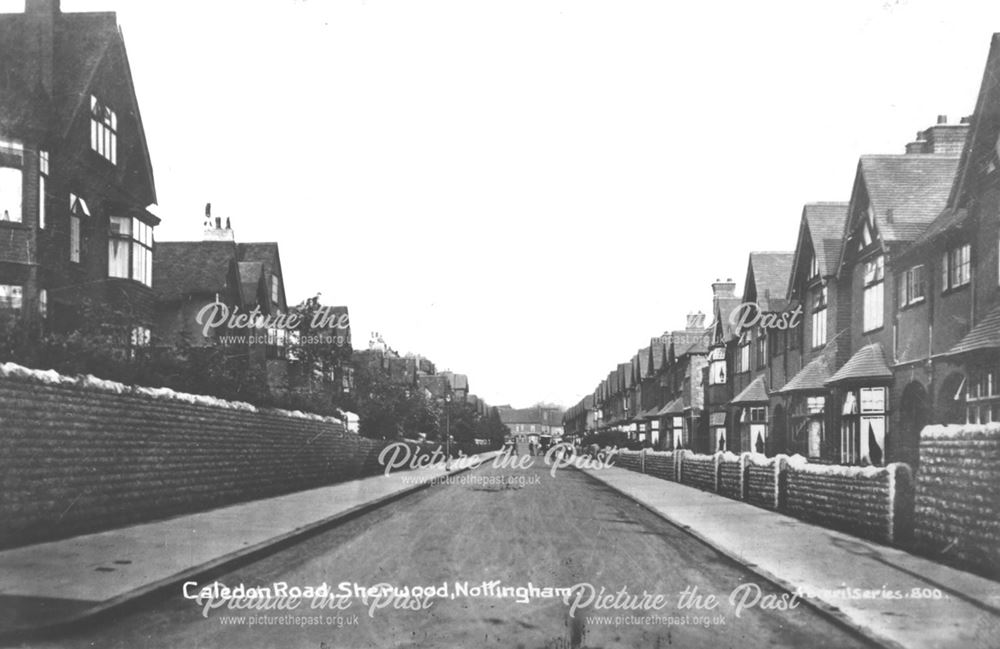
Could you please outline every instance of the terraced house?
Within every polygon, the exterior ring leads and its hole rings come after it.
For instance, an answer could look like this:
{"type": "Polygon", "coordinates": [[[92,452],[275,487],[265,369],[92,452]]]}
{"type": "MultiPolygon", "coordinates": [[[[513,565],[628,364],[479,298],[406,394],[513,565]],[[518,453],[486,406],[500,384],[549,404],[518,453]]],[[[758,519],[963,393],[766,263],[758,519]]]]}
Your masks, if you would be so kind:
{"type": "Polygon", "coordinates": [[[161,221],[147,209],[157,201],[153,173],[123,37],[113,12],[62,13],[58,0],[26,0],[24,13],[0,15],[0,308],[32,323],[71,330],[86,325],[112,327],[125,347],[149,344],[153,301],[152,289],[153,230],[161,221]]]}

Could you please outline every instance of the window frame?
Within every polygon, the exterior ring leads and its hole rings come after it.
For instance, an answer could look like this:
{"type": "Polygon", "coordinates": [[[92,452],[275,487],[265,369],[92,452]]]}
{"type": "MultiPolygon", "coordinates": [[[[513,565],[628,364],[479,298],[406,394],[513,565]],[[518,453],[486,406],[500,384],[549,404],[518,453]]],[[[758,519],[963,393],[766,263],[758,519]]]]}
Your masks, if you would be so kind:
{"type": "Polygon", "coordinates": [[[885,309],[884,278],[885,272],[884,263],[885,257],[882,253],[865,261],[863,270],[862,329],[863,333],[868,333],[883,328],[885,323],[885,309]],[[877,320],[870,322],[870,316],[874,319],[877,315],[877,320]]]}
{"type": "Polygon", "coordinates": [[[108,238],[108,265],[107,272],[109,278],[133,280],[151,288],[152,282],[153,226],[135,217],[111,215],[109,219],[108,238]],[[125,275],[112,273],[112,259],[121,259],[113,253],[116,242],[122,242],[126,247],[126,257],[124,261],[125,275]],[[116,221],[128,223],[128,232],[116,231],[112,226],[116,221]]]}
{"type": "Polygon", "coordinates": [[[90,133],[90,146],[93,151],[113,165],[117,165],[117,147],[118,131],[117,112],[107,104],[99,100],[95,95],[91,94],[90,133]]]}

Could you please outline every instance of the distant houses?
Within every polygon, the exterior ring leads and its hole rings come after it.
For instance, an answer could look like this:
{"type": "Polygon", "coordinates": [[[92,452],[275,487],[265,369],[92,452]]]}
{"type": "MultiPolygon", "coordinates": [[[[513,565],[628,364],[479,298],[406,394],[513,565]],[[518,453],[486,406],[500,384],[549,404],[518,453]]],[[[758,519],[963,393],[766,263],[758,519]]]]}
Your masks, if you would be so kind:
{"type": "Polygon", "coordinates": [[[798,453],[815,462],[878,466],[898,460],[917,466],[919,433],[929,423],[1000,422],[1000,161],[1000,35],[994,35],[974,115],[954,124],[941,116],[897,154],[861,155],[845,201],[809,203],[803,207],[795,250],[750,253],[742,292],[738,298],[727,281],[713,284],[714,312],[708,326],[689,315],[686,329],[661,335],[667,355],[660,366],[653,346],[641,348],[632,363],[620,364],[565,415],[566,430],[581,435],[607,430],[619,431],[632,445],[663,449],[685,448],[700,452],[798,453]],[[624,366],[636,366],[638,382],[620,378],[624,366]],[[655,377],[661,389],[649,389],[655,377]]]}

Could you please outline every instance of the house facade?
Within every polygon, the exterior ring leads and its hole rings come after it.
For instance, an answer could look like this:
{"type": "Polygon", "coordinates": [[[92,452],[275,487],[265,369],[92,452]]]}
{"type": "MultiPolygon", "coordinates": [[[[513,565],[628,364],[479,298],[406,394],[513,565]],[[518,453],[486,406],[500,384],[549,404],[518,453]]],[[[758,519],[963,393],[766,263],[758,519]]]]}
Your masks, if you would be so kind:
{"type": "Polygon", "coordinates": [[[111,328],[124,346],[143,346],[149,343],[153,304],[152,282],[153,232],[160,220],[147,209],[157,201],[152,168],[123,38],[113,12],[62,13],[58,0],[27,0],[24,13],[0,15],[0,61],[4,62],[0,79],[0,309],[34,324],[69,330],[87,327],[111,328]]]}

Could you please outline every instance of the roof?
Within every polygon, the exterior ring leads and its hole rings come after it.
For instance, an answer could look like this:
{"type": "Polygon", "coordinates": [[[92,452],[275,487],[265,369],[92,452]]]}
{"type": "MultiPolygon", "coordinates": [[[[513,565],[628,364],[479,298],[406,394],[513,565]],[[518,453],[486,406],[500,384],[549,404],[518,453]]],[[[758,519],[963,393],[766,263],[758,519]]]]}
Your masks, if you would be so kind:
{"type": "Polygon", "coordinates": [[[195,242],[157,242],[154,257],[152,287],[159,301],[175,301],[191,295],[210,295],[226,292],[226,282],[230,267],[236,256],[236,245],[229,241],[199,241],[195,242]]]}
{"type": "Polygon", "coordinates": [[[756,302],[763,311],[779,311],[785,307],[785,300],[795,252],[751,252],[749,257],[747,277],[745,284],[743,299],[746,300],[750,294],[751,282],[753,282],[753,293],[756,302]]]}
{"type": "Polygon", "coordinates": [[[644,379],[650,377],[652,368],[651,361],[651,350],[649,346],[640,350],[638,355],[639,359],[639,365],[640,377],[644,379]]]}
{"type": "Polygon", "coordinates": [[[121,84],[128,103],[114,107],[119,115],[129,115],[137,126],[138,146],[133,156],[131,150],[121,149],[117,171],[120,180],[127,172],[140,174],[144,195],[139,197],[145,204],[157,202],[151,163],[125,46],[114,12],[60,12],[56,1],[56,13],[48,15],[43,8],[31,10],[30,5],[24,12],[0,14],[0,60],[6,62],[5,71],[16,79],[16,89],[28,88],[37,77],[38,56],[25,56],[24,52],[38,52],[39,46],[27,42],[35,36],[35,30],[28,27],[30,21],[52,20],[52,88],[28,91],[33,95],[26,102],[4,97],[0,101],[0,117],[19,117],[19,109],[29,108],[32,112],[46,116],[45,130],[61,138],[68,138],[72,127],[81,112],[90,110],[89,99],[93,85],[104,62],[109,60],[121,65],[112,81],[116,86],[121,84]]]}
{"type": "Polygon", "coordinates": [[[985,350],[991,350],[1000,348],[1000,305],[992,310],[977,324],[954,346],[948,351],[949,355],[961,354],[985,350]]]}
{"type": "Polygon", "coordinates": [[[925,249],[927,245],[939,238],[961,231],[969,221],[970,212],[964,208],[946,208],[900,256],[910,256],[925,249]]]}
{"type": "Polygon", "coordinates": [[[971,117],[969,134],[962,156],[960,169],[948,204],[953,207],[966,207],[980,189],[979,185],[999,162],[996,147],[1000,130],[1000,71],[1000,34],[993,34],[981,84],[973,113],[971,117]]]}
{"type": "Polygon", "coordinates": [[[946,206],[958,166],[959,158],[954,156],[931,154],[905,154],[901,155],[865,155],[859,160],[858,174],[865,184],[871,207],[875,215],[875,224],[884,242],[911,242],[918,238],[946,206]]]}
{"type": "Polygon", "coordinates": [[[681,414],[684,410],[683,397],[678,397],[667,404],[657,412],[658,416],[673,414],[681,414]]]}
{"type": "Polygon", "coordinates": [[[761,375],[753,381],[729,403],[735,405],[768,402],[769,400],[766,383],[764,375],[761,375]]]}
{"type": "Polygon", "coordinates": [[[555,426],[561,426],[564,413],[561,409],[546,408],[537,406],[521,409],[509,409],[500,411],[500,417],[503,424],[537,424],[555,426]]]}
{"type": "Polygon", "coordinates": [[[818,202],[806,204],[803,208],[803,220],[808,229],[809,235],[823,275],[834,276],[837,270],[843,241],[844,229],[848,212],[848,202],[818,202]]]}
{"type": "Polygon", "coordinates": [[[237,267],[239,286],[244,303],[254,303],[257,297],[257,284],[262,274],[267,278],[275,271],[280,263],[278,256],[278,244],[273,242],[240,244],[229,241],[183,241],[179,242],[164,241],[157,242],[153,263],[153,290],[160,302],[176,301],[192,295],[209,296],[227,291],[227,281],[231,266],[235,263],[237,267]]]}
{"type": "Polygon", "coordinates": [[[830,384],[848,381],[864,379],[891,379],[893,375],[886,362],[884,352],[881,343],[872,343],[861,348],[826,382],[830,384]]]}
{"type": "Polygon", "coordinates": [[[831,372],[832,357],[828,354],[824,353],[814,359],[803,368],[777,392],[782,393],[787,393],[803,391],[824,391],[831,372]]]}

